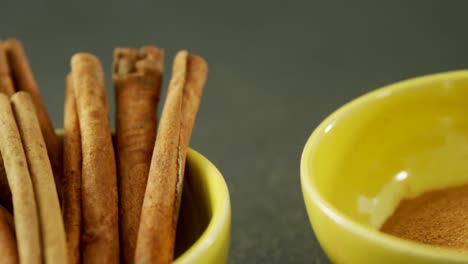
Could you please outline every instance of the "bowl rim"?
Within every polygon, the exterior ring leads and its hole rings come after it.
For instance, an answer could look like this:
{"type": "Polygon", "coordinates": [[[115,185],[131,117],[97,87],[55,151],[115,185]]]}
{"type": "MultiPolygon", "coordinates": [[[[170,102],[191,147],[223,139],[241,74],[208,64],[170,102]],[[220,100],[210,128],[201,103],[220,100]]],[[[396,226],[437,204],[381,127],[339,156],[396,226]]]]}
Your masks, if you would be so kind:
{"type": "Polygon", "coordinates": [[[303,191],[304,199],[308,197],[325,215],[337,224],[349,231],[388,250],[403,252],[409,255],[432,258],[446,261],[465,262],[468,260],[468,252],[462,252],[454,249],[437,247],[399,238],[376,230],[354,221],[343,214],[328,202],[321,196],[312,180],[314,176],[311,167],[308,162],[315,153],[316,147],[321,139],[335,123],[351,114],[355,110],[360,109],[376,101],[413,89],[421,88],[421,84],[431,83],[437,81],[463,79],[468,79],[468,70],[458,70],[420,76],[397,82],[369,92],[347,103],[339,108],[331,114],[323,121],[315,129],[308,139],[302,152],[300,168],[301,176],[301,183],[303,191]]]}
{"type": "Polygon", "coordinates": [[[207,226],[201,235],[192,245],[177,258],[175,259],[173,263],[180,264],[191,263],[195,263],[204,252],[212,246],[223,231],[225,226],[230,224],[230,197],[227,185],[222,175],[213,163],[201,154],[190,148],[187,154],[187,159],[194,160],[198,160],[195,162],[201,162],[208,166],[211,172],[204,176],[209,178],[208,182],[212,185],[219,187],[218,192],[215,198],[211,195],[210,200],[217,200],[222,199],[222,200],[214,203],[215,205],[211,213],[213,213],[207,226]]]}

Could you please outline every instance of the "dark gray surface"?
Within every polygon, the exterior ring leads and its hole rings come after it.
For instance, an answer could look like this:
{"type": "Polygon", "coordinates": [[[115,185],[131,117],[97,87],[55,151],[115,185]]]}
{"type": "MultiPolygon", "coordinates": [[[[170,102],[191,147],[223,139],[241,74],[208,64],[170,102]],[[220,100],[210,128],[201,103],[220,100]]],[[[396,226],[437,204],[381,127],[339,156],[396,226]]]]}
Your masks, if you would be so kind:
{"type": "MultiPolygon", "coordinates": [[[[182,3],[178,1],[141,1],[130,5],[125,1],[115,1],[111,3],[84,1],[36,1],[28,4],[12,1],[2,1],[0,8],[0,38],[17,37],[24,42],[54,124],[58,127],[62,126],[63,91],[65,74],[69,71],[69,58],[76,51],[88,51],[97,54],[109,73],[113,48],[117,45],[157,44],[166,49],[168,76],[172,58],[177,50],[185,48],[206,58],[210,65],[210,75],[194,132],[191,145],[209,158],[223,173],[229,186],[232,203],[232,236],[230,263],[328,263],[315,240],[307,219],[300,190],[299,173],[299,161],[303,145],[314,127],[329,113],[347,101],[367,91],[395,81],[423,74],[462,68],[468,65],[467,1],[376,1],[336,3],[321,1],[286,2],[282,1],[234,1],[227,3],[212,0],[182,3]]],[[[110,103],[114,101],[108,73],[107,78],[110,103]]]]}

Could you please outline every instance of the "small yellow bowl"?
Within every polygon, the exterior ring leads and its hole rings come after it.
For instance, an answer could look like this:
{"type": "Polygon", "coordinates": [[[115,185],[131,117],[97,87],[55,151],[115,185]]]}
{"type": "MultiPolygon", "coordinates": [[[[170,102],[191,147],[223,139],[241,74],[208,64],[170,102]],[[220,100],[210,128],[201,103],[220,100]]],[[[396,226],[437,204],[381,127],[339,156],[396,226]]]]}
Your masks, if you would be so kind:
{"type": "Polygon", "coordinates": [[[312,227],[323,249],[334,263],[468,263],[468,252],[436,247],[405,240],[383,233],[378,230],[402,199],[416,196],[426,191],[468,183],[468,70],[425,76],[393,84],[365,95],[347,104],[328,117],[312,134],[303,151],[301,162],[301,186],[307,210],[312,227]]]}
{"type": "MultiPolygon", "coordinates": [[[[207,159],[195,150],[189,149],[187,157],[185,177],[181,204],[177,228],[174,264],[181,264],[227,263],[230,241],[231,206],[228,189],[223,177],[214,165],[207,159]]],[[[63,134],[63,130],[57,130],[56,133],[61,139],[63,134]]]]}

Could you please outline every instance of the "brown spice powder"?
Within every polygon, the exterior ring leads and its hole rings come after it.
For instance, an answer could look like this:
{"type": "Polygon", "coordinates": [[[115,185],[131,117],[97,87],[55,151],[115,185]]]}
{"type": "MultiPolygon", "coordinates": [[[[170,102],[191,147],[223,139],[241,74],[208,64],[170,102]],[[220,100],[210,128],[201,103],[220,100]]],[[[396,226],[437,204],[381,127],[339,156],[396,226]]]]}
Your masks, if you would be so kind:
{"type": "Polygon", "coordinates": [[[402,201],[394,213],[387,220],[381,228],[383,232],[403,238],[427,244],[464,250],[468,250],[468,185],[450,188],[440,190],[427,192],[415,198],[402,201]]]}

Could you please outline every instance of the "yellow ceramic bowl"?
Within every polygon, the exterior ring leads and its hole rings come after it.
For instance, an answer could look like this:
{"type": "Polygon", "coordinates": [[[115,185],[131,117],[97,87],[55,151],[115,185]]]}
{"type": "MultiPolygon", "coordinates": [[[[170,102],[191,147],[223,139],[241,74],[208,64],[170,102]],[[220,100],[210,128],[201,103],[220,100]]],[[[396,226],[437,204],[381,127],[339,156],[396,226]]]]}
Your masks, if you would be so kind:
{"type": "MultiPolygon", "coordinates": [[[[219,263],[227,263],[230,240],[230,230],[231,214],[230,199],[227,186],[222,175],[210,161],[194,150],[190,149],[187,155],[187,164],[176,237],[175,259],[174,264],[196,264],[219,263]]],[[[63,130],[56,130],[59,136],[63,135],[63,130]]]]}
{"type": "Polygon", "coordinates": [[[468,183],[468,71],[457,71],[420,77],[390,85],[363,96],[347,104],[331,115],[313,132],[304,149],[301,162],[301,184],[307,210],[312,227],[322,247],[331,260],[336,263],[468,263],[468,253],[411,242],[379,232],[379,227],[394,210],[402,198],[413,197],[425,191],[468,183]]]}

